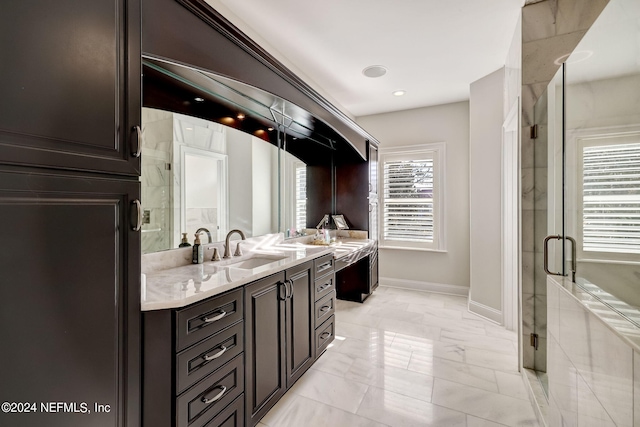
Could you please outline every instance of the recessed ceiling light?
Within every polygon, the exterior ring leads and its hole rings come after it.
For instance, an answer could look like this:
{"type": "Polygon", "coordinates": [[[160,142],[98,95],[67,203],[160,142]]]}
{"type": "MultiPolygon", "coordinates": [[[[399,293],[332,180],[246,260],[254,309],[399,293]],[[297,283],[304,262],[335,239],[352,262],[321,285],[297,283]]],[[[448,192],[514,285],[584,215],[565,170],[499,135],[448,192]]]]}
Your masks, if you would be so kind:
{"type": "Polygon", "coordinates": [[[395,96],[401,96],[405,95],[406,91],[402,90],[398,90],[391,93],[395,96]]]}
{"type": "Polygon", "coordinates": [[[241,120],[245,118],[245,115],[241,113],[240,112],[237,116],[237,118],[241,120]]]}
{"type": "Polygon", "coordinates": [[[380,77],[386,74],[387,70],[384,66],[378,65],[373,65],[367,67],[363,69],[362,73],[366,76],[371,78],[375,78],[380,77]]]}
{"type": "Polygon", "coordinates": [[[578,51],[570,53],[563,55],[555,60],[554,62],[556,65],[560,65],[564,62],[572,64],[581,62],[586,60],[593,56],[594,52],[587,50],[582,51],[578,51]]]}
{"type": "Polygon", "coordinates": [[[185,127],[187,128],[185,129],[190,131],[194,129],[190,127],[185,127]]]}
{"type": "Polygon", "coordinates": [[[272,131],[275,129],[273,127],[269,127],[268,130],[268,131],[272,131]]]}
{"type": "Polygon", "coordinates": [[[196,97],[195,99],[194,97],[195,101],[200,102],[204,102],[204,99],[200,97],[196,97]]]}

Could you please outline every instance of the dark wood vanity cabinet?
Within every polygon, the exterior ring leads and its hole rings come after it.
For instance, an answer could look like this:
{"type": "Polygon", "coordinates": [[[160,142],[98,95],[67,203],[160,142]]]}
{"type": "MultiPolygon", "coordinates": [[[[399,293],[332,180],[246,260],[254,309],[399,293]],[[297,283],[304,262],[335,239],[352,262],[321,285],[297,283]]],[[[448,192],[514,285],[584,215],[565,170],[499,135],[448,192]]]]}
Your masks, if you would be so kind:
{"type": "Polygon", "coordinates": [[[313,262],[308,262],[289,269],[282,273],[270,276],[245,287],[246,325],[246,417],[247,425],[254,426],[313,363],[315,359],[314,310],[315,296],[313,274],[313,262]]]}
{"type": "Polygon", "coordinates": [[[284,394],[287,390],[286,353],[286,341],[285,302],[288,292],[288,288],[285,284],[285,274],[283,272],[257,281],[245,287],[244,292],[246,311],[245,315],[246,337],[246,413],[245,420],[247,425],[254,426],[284,394]]]}
{"type": "Polygon", "coordinates": [[[0,89],[0,163],[58,168],[137,176],[140,171],[140,158],[133,155],[140,145],[134,127],[140,124],[140,63],[140,0],[58,0],[4,1],[0,18],[0,55],[2,59],[0,89]]]}
{"type": "Polygon", "coordinates": [[[290,296],[285,300],[286,342],[285,346],[286,350],[287,388],[291,387],[296,380],[313,364],[315,358],[314,339],[314,305],[315,299],[313,273],[313,262],[308,262],[288,269],[285,273],[285,279],[290,285],[290,296]]]}
{"type": "Polygon", "coordinates": [[[328,346],[335,339],[335,318],[334,314],[336,308],[335,263],[332,253],[314,260],[315,278],[315,302],[314,307],[315,323],[314,343],[316,359],[320,356],[328,346]]]}
{"type": "Polygon", "coordinates": [[[140,185],[137,181],[100,177],[77,176],[70,172],[62,173],[20,167],[1,166],[0,171],[0,234],[3,246],[0,256],[0,341],[4,349],[0,353],[0,392],[2,401],[37,402],[37,411],[33,413],[0,413],[0,426],[19,426],[84,427],[89,425],[110,426],[139,426],[140,343],[139,338],[140,316],[139,297],[140,245],[139,234],[130,227],[131,202],[139,197],[140,185]],[[90,413],[43,412],[40,402],[88,402],[90,413]],[[95,412],[94,402],[103,405],[103,412],[95,412]]]}
{"type": "Polygon", "coordinates": [[[143,313],[143,367],[143,427],[194,427],[228,425],[242,426],[244,418],[244,377],[245,371],[244,348],[244,300],[242,288],[178,309],[148,311],[143,313]]]}

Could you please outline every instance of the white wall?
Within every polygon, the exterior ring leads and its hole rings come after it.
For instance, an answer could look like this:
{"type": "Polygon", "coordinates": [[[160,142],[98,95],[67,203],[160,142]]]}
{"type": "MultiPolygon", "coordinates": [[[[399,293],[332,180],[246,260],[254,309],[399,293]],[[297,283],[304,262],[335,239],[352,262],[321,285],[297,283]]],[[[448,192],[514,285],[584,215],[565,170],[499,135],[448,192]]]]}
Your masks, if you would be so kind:
{"type": "Polygon", "coordinates": [[[380,249],[379,260],[381,283],[407,287],[412,287],[458,293],[466,293],[469,283],[469,108],[468,101],[449,104],[361,117],[357,118],[357,123],[376,137],[384,148],[439,142],[446,142],[445,213],[446,241],[447,253],[402,250],[380,249]]]}
{"type": "Polygon", "coordinates": [[[470,308],[488,317],[499,321],[502,308],[501,275],[501,214],[502,126],[504,119],[504,67],[470,85],[470,144],[469,148],[470,210],[470,308]]]}

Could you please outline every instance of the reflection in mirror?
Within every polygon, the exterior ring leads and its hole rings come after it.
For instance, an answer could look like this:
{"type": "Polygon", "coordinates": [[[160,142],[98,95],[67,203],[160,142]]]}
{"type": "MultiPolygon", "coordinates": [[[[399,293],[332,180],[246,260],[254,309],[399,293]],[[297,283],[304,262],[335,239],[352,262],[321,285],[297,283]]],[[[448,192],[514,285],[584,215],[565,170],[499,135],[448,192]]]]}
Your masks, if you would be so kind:
{"type": "Polygon", "coordinates": [[[188,242],[193,243],[195,229],[203,227],[209,231],[214,241],[223,241],[227,231],[238,227],[250,236],[281,232],[287,237],[296,237],[307,227],[316,223],[323,213],[335,211],[334,151],[340,146],[343,160],[355,153],[352,146],[335,130],[303,109],[274,95],[222,76],[155,58],[143,57],[143,126],[145,137],[142,162],[142,203],[145,210],[142,244],[144,253],[173,248],[180,244],[181,233],[187,233],[188,242]],[[194,186],[204,187],[204,182],[208,182],[205,193],[187,197],[194,186]],[[195,163],[196,173],[184,162],[195,163]]]}
{"type": "MultiPolygon", "coordinates": [[[[280,231],[279,212],[283,211],[286,230],[301,230],[306,220],[306,164],[294,156],[261,139],[233,128],[198,118],[156,109],[143,108],[142,120],[145,131],[142,161],[142,200],[145,217],[142,233],[143,254],[179,247],[183,233],[187,233],[188,243],[193,243],[195,231],[201,227],[209,230],[213,242],[223,240],[229,230],[237,228],[243,230],[246,236],[257,236],[280,231]],[[281,209],[279,209],[278,192],[279,163],[289,177],[281,209]]],[[[202,235],[202,241],[207,242],[207,235],[202,235]]]]}

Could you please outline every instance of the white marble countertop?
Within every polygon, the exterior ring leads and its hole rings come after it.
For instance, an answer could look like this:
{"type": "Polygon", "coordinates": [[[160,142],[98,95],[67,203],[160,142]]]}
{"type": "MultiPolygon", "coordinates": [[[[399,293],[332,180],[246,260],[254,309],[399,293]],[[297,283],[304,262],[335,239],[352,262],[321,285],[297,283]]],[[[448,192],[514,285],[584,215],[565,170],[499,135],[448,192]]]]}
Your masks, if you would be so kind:
{"type": "MultiPolygon", "coordinates": [[[[375,241],[367,239],[343,238],[339,237],[335,243],[329,246],[317,246],[298,241],[283,241],[256,244],[242,256],[220,261],[211,261],[200,264],[187,264],[164,269],[154,269],[142,274],[141,310],[144,311],[182,307],[222,293],[329,253],[333,253],[335,258],[347,256],[372,245],[375,241]],[[265,264],[254,267],[250,265],[244,267],[240,264],[247,260],[265,264]]],[[[182,257],[188,250],[174,251],[182,257]]]]}

